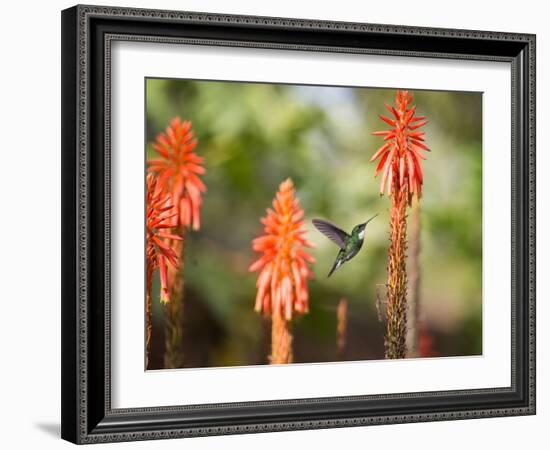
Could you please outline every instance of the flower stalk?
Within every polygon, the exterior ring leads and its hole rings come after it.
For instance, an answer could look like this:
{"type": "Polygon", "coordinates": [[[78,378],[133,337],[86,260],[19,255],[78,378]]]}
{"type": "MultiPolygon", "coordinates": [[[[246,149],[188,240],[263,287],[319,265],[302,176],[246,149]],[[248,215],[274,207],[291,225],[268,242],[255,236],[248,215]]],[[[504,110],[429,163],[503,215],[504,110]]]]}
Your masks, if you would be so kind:
{"type": "Polygon", "coordinates": [[[417,130],[428,122],[424,116],[415,116],[416,105],[411,105],[414,96],[407,91],[397,91],[394,105],[384,105],[392,115],[379,117],[392,128],[388,130],[374,132],[373,134],[384,138],[384,143],[374,154],[370,161],[379,160],[375,173],[375,177],[381,172],[380,195],[387,193],[391,200],[390,213],[390,227],[387,270],[387,298],[385,348],[385,356],[390,359],[403,358],[407,355],[407,272],[406,268],[407,252],[407,207],[411,205],[413,195],[419,200],[422,194],[423,178],[421,160],[426,158],[424,151],[430,151],[424,142],[424,132],[417,130]]]}
{"type": "Polygon", "coordinates": [[[386,359],[405,358],[406,352],[407,318],[407,280],[406,263],[407,237],[406,206],[407,190],[406,188],[391,197],[390,224],[390,245],[388,251],[388,264],[387,271],[388,275],[387,290],[388,297],[386,314],[387,326],[385,342],[385,349],[386,359]]]}
{"type": "Polygon", "coordinates": [[[185,324],[184,281],[183,270],[184,272],[186,230],[182,227],[178,227],[175,233],[181,237],[181,241],[174,242],[173,247],[174,251],[179,255],[179,270],[173,269],[168,272],[168,278],[171,288],[171,297],[175,300],[165,304],[165,341],[164,368],[180,368],[184,366],[185,362],[183,349],[185,324]]]}
{"type": "Polygon", "coordinates": [[[172,301],[165,306],[165,347],[164,364],[165,368],[173,368],[184,367],[185,357],[183,350],[184,330],[184,278],[183,265],[185,257],[185,239],[188,229],[200,230],[200,211],[202,204],[202,194],[206,191],[206,187],[200,177],[206,172],[203,166],[204,159],[196,154],[195,149],[198,143],[191,128],[191,121],[182,121],[179,117],[175,117],[164,131],[158,135],[153,145],[158,157],[148,160],[148,171],[155,174],[166,191],[170,193],[171,199],[176,211],[171,223],[174,234],[178,236],[178,241],[172,241],[171,245],[177,255],[181,265],[180,270],[170,270],[168,276],[172,301]]]}
{"type": "Polygon", "coordinates": [[[337,311],[337,326],[336,330],[337,338],[337,359],[341,361],[345,359],[346,347],[348,315],[348,300],[345,298],[341,298],[338,304],[337,311]]]}
{"type": "Polygon", "coordinates": [[[148,174],[146,182],[146,299],[145,311],[146,349],[145,367],[149,368],[149,363],[152,329],[151,316],[152,292],[152,281],[155,270],[159,269],[161,285],[160,300],[162,304],[170,301],[170,293],[168,285],[168,270],[170,266],[177,269],[178,265],[178,256],[167,242],[180,240],[179,236],[170,233],[171,220],[175,214],[173,205],[169,196],[163,189],[154,175],[148,174]]]}
{"type": "Polygon", "coordinates": [[[287,320],[279,311],[274,311],[271,317],[272,326],[271,331],[271,340],[272,346],[270,360],[270,364],[288,364],[293,362],[293,338],[291,326],[291,321],[287,320]]]}
{"type": "Polygon", "coordinates": [[[409,256],[409,262],[410,286],[409,297],[411,314],[410,315],[410,324],[408,336],[408,340],[409,356],[414,357],[418,356],[421,307],[421,299],[420,290],[421,280],[420,257],[421,246],[420,235],[420,206],[418,200],[413,200],[411,219],[411,234],[409,256]]]}
{"type": "Polygon", "coordinates": [[[305,238],[304,212],[295,193],[292,181],[288,179],[281,183],[273,201],[273,209],[268,208],[266,216],[261,219],[265,233],[251,242],[254,251],[263,254],[249,268],[249,272],[259,272],[256,285],[257,289],[255,304],[255,311],[270,316],[272,326],[270,363],[275,364],[287,364],[293,361],[291,321],[294,313],[303,314],[308,312],[309,293],[306,279],[314,277],[309,265],[316,261],[304,250],[308,247],[313,247],[312,243],[305,238]]]}

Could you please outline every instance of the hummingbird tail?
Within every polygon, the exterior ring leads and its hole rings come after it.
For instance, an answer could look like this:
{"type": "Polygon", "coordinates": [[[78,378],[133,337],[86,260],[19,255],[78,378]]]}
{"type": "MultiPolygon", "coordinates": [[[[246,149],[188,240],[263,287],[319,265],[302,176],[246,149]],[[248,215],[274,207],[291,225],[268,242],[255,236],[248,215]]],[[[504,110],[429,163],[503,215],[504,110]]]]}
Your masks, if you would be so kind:
{"type": "Polygon", "coordinates": [[[336,269],[340,267],[340,261],[341,260],[337,259],[331,269],[327,276],[328,279],[332,274],[333,274],[336,269]]]}

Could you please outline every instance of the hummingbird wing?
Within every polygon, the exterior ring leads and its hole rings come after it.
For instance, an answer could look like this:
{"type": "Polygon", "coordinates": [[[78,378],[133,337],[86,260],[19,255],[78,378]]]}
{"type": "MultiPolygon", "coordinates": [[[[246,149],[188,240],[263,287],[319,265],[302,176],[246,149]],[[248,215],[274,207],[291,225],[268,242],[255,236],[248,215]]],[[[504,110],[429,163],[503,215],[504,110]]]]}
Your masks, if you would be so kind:
{"type": "Polygon", "coordinates": [[[327,237],[335,243],[342,249],[345,249],[346,245],[346,240],[350,237],[347,233],[331,223],[320,219],[313,219],[312,222],[317,229],[327,237]]]}

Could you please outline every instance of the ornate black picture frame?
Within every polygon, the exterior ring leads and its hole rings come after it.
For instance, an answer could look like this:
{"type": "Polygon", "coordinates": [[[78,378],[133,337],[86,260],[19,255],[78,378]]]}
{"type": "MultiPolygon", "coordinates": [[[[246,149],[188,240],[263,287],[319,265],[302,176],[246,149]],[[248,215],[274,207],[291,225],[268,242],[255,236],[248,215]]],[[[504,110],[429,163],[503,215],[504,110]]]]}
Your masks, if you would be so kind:
{"type": "Polygon", "coordinates": [[[62,12],[62,438],[80,444],[89,443],[352,426],[535,414],[535,35],[273,18],[89,6],[76,6],[62,12]],[[253,48],[373,54],[509,62],[512,68],[512,193],[511,221],[512,225],[512,339],[510,345],[512,368],[510,387],[485,389],[269,401],[205,405],[116,409],[111,408],[110,321],[110,98],[110,45],[115,40],[137,40],[147,42],[249,47],[253,48]]]}

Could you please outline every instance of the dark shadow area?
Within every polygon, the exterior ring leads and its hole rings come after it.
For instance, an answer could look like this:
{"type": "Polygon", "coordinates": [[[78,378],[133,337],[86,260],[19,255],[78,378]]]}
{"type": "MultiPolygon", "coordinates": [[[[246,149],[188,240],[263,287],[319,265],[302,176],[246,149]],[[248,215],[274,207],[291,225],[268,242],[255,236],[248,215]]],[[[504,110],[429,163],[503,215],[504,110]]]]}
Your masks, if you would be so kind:
{"type": "Polygon", "coordinates": [[[36,427],[46,434],[47,434],[53,437],[58,438],[61,436],[61,427],[60,423],[38,423],[37,422],[36,427]]]}

